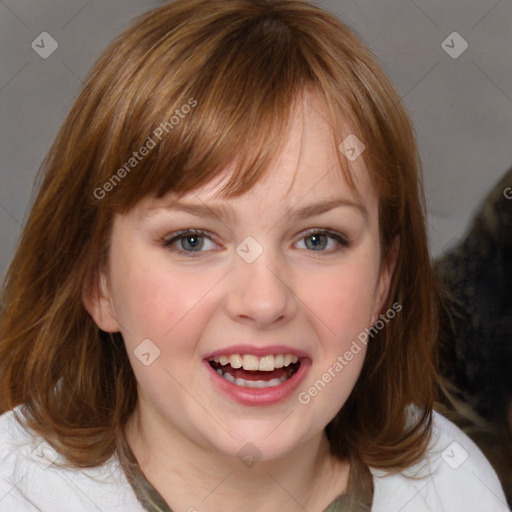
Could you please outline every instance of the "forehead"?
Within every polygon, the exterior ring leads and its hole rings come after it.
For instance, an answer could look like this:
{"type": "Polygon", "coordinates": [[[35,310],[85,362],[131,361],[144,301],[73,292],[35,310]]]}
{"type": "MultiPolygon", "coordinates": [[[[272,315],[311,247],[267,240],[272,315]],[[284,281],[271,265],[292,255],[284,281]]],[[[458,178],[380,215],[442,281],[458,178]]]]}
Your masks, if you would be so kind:
{"type": "MultiPolygon", "coordinates": [[[[337,134],[330,120],[324,104],[315,94],[305,94],[302,100],[292,112],[287,138],[280,153],[270,166],[270,171],[242,196],[229,199],[224,198],[221,192],[225,183],[231,179],[230,169],[208,183],[180,197],[180,201],[193,200],[194,203],[201,202],[206,206],[228,204],[234,207],[238,204],[246,206],[250,203],[255,209],[269,208],[278,209],[283,205],[289,207],[293,205],[299,206],[327,199],[339,199],[360,206],[361,211],[371,215],[377,209],[377,200],[363,157],[350,162],[340,151],[339,147],[342,140],[351,133],[350,127],[347,123],[343,134],[337,134]],[[352,178],[355,188],[351,187],[345,175],[347,171],[352,178]]],[[[147,198],[140,203],[141,214],[147,216],[172,203],[177,197],[171,193],[160,199],[147,198]]]]}

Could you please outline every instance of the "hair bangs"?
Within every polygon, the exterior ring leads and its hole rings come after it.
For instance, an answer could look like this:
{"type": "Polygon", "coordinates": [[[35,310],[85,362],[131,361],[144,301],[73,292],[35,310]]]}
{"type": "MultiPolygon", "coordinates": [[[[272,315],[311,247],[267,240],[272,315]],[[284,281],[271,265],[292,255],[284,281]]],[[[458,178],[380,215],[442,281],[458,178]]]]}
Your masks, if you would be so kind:
{"type": "Polygon", "coordinates": [[[213,34],[209,41],[204,41],[198,53],[196,40],[182,41],[179,50],[161,40],[152,50],[159,58],[152,57],[120,78],[132,81],[131,96],[120,97],[104,143],[104,154],[93,186],[109,190],[101,196],[102,206],[115,211],[127,211],[145,196],[161,197],[168,193],[183,194],[215,180],[229,169],[230,175],[222,191],[228,198],[243,194],[264,176],[286,142],[291,114],[306,88],[315,88],[316,77],[294,41],[289,27],[278,20],[265,18],[242,20],[238,17],[205,31],[213,34]]]}

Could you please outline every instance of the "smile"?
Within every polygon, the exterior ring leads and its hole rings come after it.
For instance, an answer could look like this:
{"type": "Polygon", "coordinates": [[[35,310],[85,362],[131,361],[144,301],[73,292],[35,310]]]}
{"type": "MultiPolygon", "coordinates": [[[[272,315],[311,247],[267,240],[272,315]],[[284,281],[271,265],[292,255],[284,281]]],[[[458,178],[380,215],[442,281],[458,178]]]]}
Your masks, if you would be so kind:
{"type": "Polygon", "coordinates": [[[289,379],[296,373],[300,366],[300,361],[298,356],[293,354],[285,354],[267,355],[260,357],[250,354],[234,354],[211,357],[208,360],[211,367],[222,377],[226,380],[235,385],[241,387],[263,389],[278,386],[289,379]]]}
{"type": "Polygon", "coordinates": [[[228,398],[244,405],[270,405],[290,399],[307,374],[311,364],[311,358],[307,353],[290,347],[278,346],[259,348],[239,345],[210,354],[203,359],[203,363],[215,388],[228,398]]]}

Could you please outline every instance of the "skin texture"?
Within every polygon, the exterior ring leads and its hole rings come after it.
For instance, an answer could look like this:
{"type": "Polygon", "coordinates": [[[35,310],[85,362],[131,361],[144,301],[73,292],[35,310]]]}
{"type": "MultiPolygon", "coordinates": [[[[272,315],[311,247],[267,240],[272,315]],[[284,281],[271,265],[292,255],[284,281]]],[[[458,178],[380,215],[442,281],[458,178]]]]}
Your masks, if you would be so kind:
{"type": "MultiPolygon", "coordinates": [[[[161,199],[143,198],[132,211],[114,218],[108,267],[86,305],[101,330],[121,332],[138,382],[139,404],[125,431],[145,475],[174,510],[267,510],[271,503],[274,510],[322,510],[347,487],[348,465],[332,459],[323,429],[345,402],[355,384],[364,360],[364,348],[307,406],[298,402],[297,394],[313,385],[348,349],[358,334],[377,320],[388,291],[394,261],[381,272],[377,199],[361,157],[350,164],[360,198],[356,198],[344,179],[336,157],[337,145],[319,100],[306,96],[293,115],[288,142],[266,178],[244,195],[231,201],[215,196],[222,182],[213,182],[181,198],[182,202],[230,208],[230,216],[202,218],[164,208],[173,201],[172,194],[161,199]],[[308,352],[312,365],[299,389],[283,402],[261,406],[240,405],[216,390],[202,361],[206,354],[238,343],[262,347],[281,343],[308,352]],[[177,231],[192,228],[206,230],[211,236],[196,257],[188,257],[162,245],[162,239],[170,240],[177,231]],[[295,209],[325,200],[342,198],[364,207],[344,206],[299,221],[290,215],[295,209]],[[345,235],[350,244],[347,248],[330,238],[320,240],[321,250],[312,250],[311,237],[303,233],[309,228],[325,228],[345,235]],[[236,246],[249,235],[255,239],[264,251],[253,263],[247,264],[236,252],[236,246]],[[160,350],[160,356],[149,366],[144,366],[133,354],[137,346],[148,337],[160,350]],[[237,453],[248,441],[257,447],[263,458],[249,469],[237,457],[237,453]]],[[[175,242],[172,247],[183,249],[183,242],[175,242]]]]}

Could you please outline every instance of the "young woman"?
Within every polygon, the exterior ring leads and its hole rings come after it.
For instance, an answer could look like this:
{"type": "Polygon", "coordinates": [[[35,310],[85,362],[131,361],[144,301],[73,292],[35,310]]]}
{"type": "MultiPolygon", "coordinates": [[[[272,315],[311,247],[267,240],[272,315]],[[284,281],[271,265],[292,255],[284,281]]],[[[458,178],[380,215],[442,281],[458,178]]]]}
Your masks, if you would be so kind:
{"type": "Polygon", "coordinates": [[[419,165],[411,127],[395,91],[369,52],[347,27],[325,11],[298,0],[181,0],[148,13],[119,37],[100,59],[70,113],[44,165],[44,178],[5,283],[0,326],[0,383],[4,394],[0,422],[0,507],[10,511],[187,511],[250,510],[495,511],[507,509],[499,482],[482,453],[455,426],[433,411],[436,383],[436,337],[438,302],[427,246],[419,165]]]}

